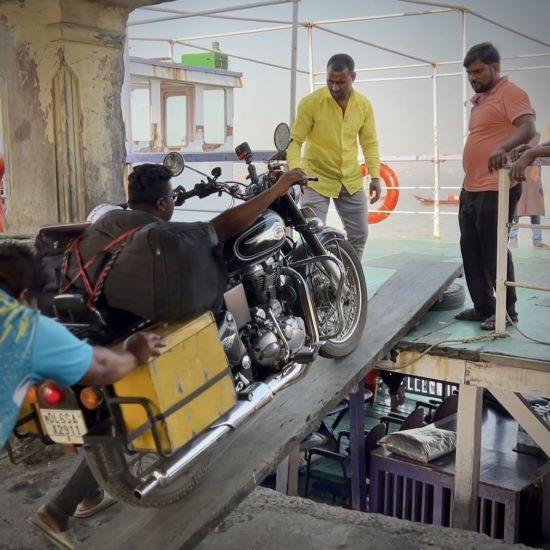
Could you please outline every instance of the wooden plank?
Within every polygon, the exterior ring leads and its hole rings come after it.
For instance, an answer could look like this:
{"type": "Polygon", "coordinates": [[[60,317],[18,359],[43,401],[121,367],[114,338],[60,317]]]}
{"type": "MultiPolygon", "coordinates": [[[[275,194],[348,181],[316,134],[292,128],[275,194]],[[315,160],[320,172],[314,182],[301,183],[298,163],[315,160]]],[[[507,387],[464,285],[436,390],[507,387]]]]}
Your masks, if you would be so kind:
{"type": "Polygon", "coordinates": [[[482,388],[461,384],[459,391],[459,401],[457,419],[457,443],[455,469],[455,480],[453,514],[453,527],[472,530],[476,530],[477,522],[480,463],[481,436],[482,400],[482,388]]]}
{"type": "Polygon", "coordinates": [[[396,370],[401,374],[405,374],[417,377],[428,378],[436,380],[459,384],[464,382],[465,361],[461,359],[455,359],[439,355],[427,354],[421,357],[419,352],[413,351],[404,351],[400,350],[397,364],[397,368],[384,370],[396,370]]]}
{"type": "Polygon", "coordinates": [[[449,262],[431,263],[429,269],[421,262],[411,262],[403,269],[398,271],[384,284],[370,301],[367,327],[358,348],[347,357],[339,360],[316,360],[304,378],[277,394],[272,401],[211,451],[212,459],[207,474],[183,501],[161,509],[140,509],[119,504],[117,512],[82,548],[139,549],[161,548],[165,550],[193,547],[252,491],[257,484],[277,466],[293,445],[301,441],[363,378],[379,359],[386,355],[425,312],[460,271],[460,264],[449,262]]]}
{"type": "Polygon", "coordinates": [[[366,491],[365,442],[365,416],[364,383],[359,383],[350,395],[349,405],[350,423],[350,445],[352,509],[363,511],[367,510],[366,491]]]}
{"type": "Polygon", "coordinates": [[[292,447],[289,454],[277,467],[276,478],[276,490],[290,496],[297,496],[298,492],[298,474],[300,448],[299,444],[292,447]]]}
{"type": "Polygon", "coordinates": [[[550,456],[550,426],[536,413],[528,402],[518,393],[491,388],[491,392],[506,409],[548,456],[550,456]]]}
{"type": "Polygon", "coordinates": [[[484,361],[472,361],[439,355],[427,354],[422,356],[418,351],[406,351],[400,350],[398,360],[393,369],[391,363],[382,362],[378,364],[386,370],[397,371],[403,374],[419,377],[433,379],[456,384],[464,383],[481,387],[523,392],[538,395],[550,395],[550,363],[532,360],[525,360],[491,354],[483,354],[484,361]]]}
{"type": "Polygon", "coordinates": [[[530,393],[543,396],[550,395],[550,373],[542,370],[530,370],[527,368],[518,368],[514,366],[505,366],[493,363],[480,363],[466,362],[466,367],[464,379],[467,384],[494,389],[498,389],[506,391],[516,391],[524,393],[530,393]]]}
{"type": "Polygon", "coordinates": [[[520,357],[516,357],[501,355],[497,355],[493,353],[480,353],[480,361],[486,363],[504,366],[543,372],[550,374],[550,361],[544,361],[520,357]]]}

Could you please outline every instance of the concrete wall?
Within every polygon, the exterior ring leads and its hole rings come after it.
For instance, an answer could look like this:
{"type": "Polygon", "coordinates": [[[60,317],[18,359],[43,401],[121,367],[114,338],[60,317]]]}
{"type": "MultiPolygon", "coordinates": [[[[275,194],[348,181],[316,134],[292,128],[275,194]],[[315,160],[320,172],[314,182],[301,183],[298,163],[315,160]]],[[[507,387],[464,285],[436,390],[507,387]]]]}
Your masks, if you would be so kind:
{"type": "Polygon", "coordinates": [[[90,210],[100,202],[121,200],[123,196],[123,165],[125,158],[124,131],[120,101],[123,78],[123,51],[128,13],[136,7],[161,1],[133,0],[92,1],[82,0],[0,0],[0,92],[8,181],[8,232],[33,232],[42,224],[83,220],[90,210]]]}

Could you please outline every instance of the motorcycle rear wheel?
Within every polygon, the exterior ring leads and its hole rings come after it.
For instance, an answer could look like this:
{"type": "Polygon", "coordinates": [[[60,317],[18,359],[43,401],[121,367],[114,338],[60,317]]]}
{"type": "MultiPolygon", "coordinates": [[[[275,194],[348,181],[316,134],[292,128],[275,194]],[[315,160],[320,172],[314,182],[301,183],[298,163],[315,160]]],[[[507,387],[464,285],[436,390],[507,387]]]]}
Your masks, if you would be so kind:
{"type": "MultiPolygon", "coordinates": [[[[325,249],[341,261],[344,267],[345,275],[346,290],[341,298],[341,302],[345,320],[342,332],[336,337],[327,340],[320,349],[320,355],[327,358],[339,358],[350,354],[357,346],[362,336],[367,318],[367,291],[363,268],[353,248],[346,239],[335,239],[325,244],[325,249]]],[[[334,305],[335,296],[331,286],[326,287],[328,294],[323,295],[319,293],[319,285],[313,284],[314,301],[320,332],[326,334],[334,329],[337,317],[336,309],[334,305]]],[[[310,282],[314,283],[309,273],[310,282]]],[[[329,277],[325,272],[324,278],[329,277]]]]}
{"type": "Polygon", "coordinates": [[[89,466],[98,483],[112,496],[117,499],[133,506],[144,507],[164,507],[182,499],[193,489],[206,472],[210,461],[210,453],[206,452],[201,455],[178,476],[165,486],[158,486],[145,496],[140,498],[135,494],[135,489],[141,481],[144,472],[160,464],[163,459],[154,453],[138,453],[130,455],[125,450],[120,442],[114,438],[106,438],[85,446],[86,458],[89,466]],[[150,463],[143,468],[138,467],[143,460],[150,463]]]}

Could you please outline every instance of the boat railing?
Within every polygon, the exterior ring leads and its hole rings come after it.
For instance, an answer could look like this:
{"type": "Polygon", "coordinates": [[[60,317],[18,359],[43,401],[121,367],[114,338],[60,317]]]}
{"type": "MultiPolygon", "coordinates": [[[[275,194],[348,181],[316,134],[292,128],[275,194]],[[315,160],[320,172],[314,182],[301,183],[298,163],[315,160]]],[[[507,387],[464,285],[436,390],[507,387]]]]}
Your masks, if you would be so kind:
{"type": "MultiPolygon", "coordinates": [[[[550,292],[550,287],[541,286],[528,283],[515,282],[506,280],[507,272],[508,250],[508,234],[509,228],[514,226],[520,228],[537,228],[543,230],[550,230],[550,225],[509,223],[508,221],[510,180],[509,177],[509,166],[499,170],[498,222],[497,223],[497,255],[496,292],[495,331],[500,334],[504,334],[506,325],[506,287],[524,288],[539,291],[550,292]]],[[[533,162],[533,165],[550,165],[550,158],[539,158],[533,162]]]]}
{"type": "MultiPolygon", "coordinates": [[[[377,212],[401,215],[410,215],[431,216],[434,221],[434,237],[439,239],[439,216],[457,216],[457,212],[440,210],[440,204],[445,204],[445,198],[442,202],[439,191],[447,191],[457,197],[462,186],[458,185],[403,185],[399,183],[398,191],[419,191],[423,190],[430,191],[432,197],[424,204],[432,208],[414,209],[402,209],[398,207],[390,211],[377,208],[377,212]]],[[[239,164],[234,151],[188,152],[181,150],[187,163],[210,163],[231,162],[235,164],[239,164]]],[[[414,162],[435,163],[433,155],[392,155],[380,157],[382,162],[391,165],[407,162],[414,162]]],[[[127,154],[127,163],[161,163],[167,152],[136,152],[127,154]]],[[[254,162],[267,162],[274,154],[274,150],[254,150],[254,162]]],[[[455,154],[439,155],[437,163],[452,162],[461,162],[463,155],[455,154]]],[[[399,177],[398,167],[396,171],[399,177]]]]}

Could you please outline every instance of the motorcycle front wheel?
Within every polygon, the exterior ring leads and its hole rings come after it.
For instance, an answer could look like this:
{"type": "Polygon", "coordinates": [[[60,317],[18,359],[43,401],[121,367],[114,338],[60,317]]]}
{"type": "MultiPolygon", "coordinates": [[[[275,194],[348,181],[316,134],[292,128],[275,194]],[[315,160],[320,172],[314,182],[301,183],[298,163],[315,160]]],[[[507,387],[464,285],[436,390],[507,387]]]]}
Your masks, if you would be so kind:
{"type": "MultiPolygon", "coordinates": [[[[363,333],[367,317],[367,289],[363,269],[359,259],[349,242],[343,239],[334,239],[324,245],[327,252],[341,261],[343,265],[345,277],[345,289],[340,299],[340,303],[343,316],[343,326],[338,334],[327,339],[319,351],[320,355],[327,358],[339,358],[350,354],[357,346],[363,333]]],[[[321,336],[334,333],[338,326],[338,312],[336,306],[336,291],[328,273],[321,265],[317,264],[309,271],[308,279],[312,290],[319,329],[321,336]]]]}

